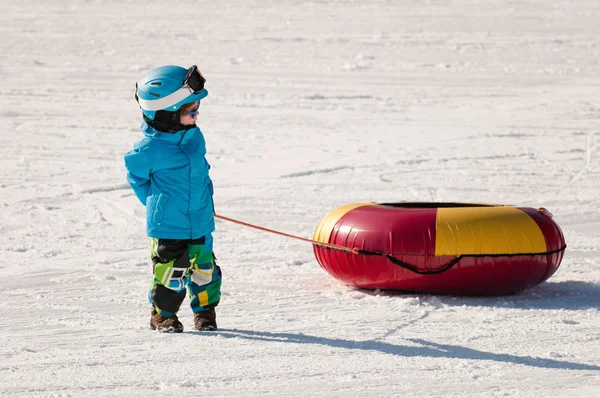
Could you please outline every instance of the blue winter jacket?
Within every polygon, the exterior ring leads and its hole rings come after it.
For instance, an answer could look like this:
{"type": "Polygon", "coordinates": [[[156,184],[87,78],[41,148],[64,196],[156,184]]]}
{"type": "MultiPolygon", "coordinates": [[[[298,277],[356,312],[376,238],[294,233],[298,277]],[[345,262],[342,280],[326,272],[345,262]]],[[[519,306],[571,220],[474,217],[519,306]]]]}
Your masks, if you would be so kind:
{"type": "Polygon", "coordinates": [[[146,220],[147,233],[149,237],[168,239],[195,239],[208,235],[215,230],[213,196],[213,185],[209,175],[210,166],[205,158],[206,150],[203,134],[198,127],[173,133],[164,133],[156,130],[144,122],[142,128],[145,138],[135,143],[134,148],[125,155],[125,164],[128,171],[127,179],[139,199],[146,207],[146,220]]]}

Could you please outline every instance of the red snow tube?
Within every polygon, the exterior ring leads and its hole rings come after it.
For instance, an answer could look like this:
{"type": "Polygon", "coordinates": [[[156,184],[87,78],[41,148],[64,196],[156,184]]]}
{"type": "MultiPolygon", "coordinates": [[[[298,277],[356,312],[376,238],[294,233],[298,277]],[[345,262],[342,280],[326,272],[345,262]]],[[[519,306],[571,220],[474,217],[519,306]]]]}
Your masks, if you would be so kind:
{"type": "Polygon", "coordinates": [[[327,214],[316,229],[313,239],[322,243],[356,249],[355,254],[314,244],[315,258],[327,272],[347,285],[369,289],[387,289],[439,294],[478,295],[497,295],[513,293],[536,285],[548,279],[559,268],[566,246],[562,232],[547,210],[522,207],[453,203],[408,203],[374,204],[347,204],[327,214]]]}

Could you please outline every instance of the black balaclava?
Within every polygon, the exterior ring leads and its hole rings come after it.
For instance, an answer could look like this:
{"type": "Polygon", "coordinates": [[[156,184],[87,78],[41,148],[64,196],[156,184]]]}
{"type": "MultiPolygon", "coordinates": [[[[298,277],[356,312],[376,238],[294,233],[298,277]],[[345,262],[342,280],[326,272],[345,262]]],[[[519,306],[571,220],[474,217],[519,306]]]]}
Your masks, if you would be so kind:
{"type": "Polygon", "coordinates": [[[155,115],[154,120],[151,120],[144,115],[143,117],[146,123],[158,131],[168,133],[173,133],[182,130],[187,130],[196,127],[196,124],[190,125],[181,125],[180,120],[181,109],[176,110],[178,111],[173,112],[162,110],[156,111],[155,115]]]}

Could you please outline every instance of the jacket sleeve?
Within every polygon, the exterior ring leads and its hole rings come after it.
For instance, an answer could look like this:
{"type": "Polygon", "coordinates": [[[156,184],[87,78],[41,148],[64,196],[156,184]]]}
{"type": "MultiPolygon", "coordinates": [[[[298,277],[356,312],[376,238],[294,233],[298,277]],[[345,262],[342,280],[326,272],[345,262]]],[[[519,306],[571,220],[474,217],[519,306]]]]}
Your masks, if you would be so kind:
{"type": "Polygon", "coordinates": [[[126,154],[124,158],[126,167],[128,172],[127,175],[127,180],[142,204],[146,205],[146,200],[149,195],[151,180],[150,182],[151,164],[148,154],[138,148],[135,148],[126,154]]]}

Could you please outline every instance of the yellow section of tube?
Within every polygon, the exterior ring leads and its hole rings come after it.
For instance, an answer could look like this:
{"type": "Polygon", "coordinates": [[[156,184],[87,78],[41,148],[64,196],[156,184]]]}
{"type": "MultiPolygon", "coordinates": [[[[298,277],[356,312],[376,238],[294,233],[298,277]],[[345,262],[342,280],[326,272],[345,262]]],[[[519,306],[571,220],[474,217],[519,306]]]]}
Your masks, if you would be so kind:
{"type": "Polygon", "coordinates": [[[336,224],[344,215],[353,210],[359,207],[366,206],[370,206],[375,204],[373,203],[361,203],[359,204],[348,204],[340,207],[328,213],[321,221],[318,225],[315,231],[313,236],[313,240],[323,243],[329,243],[329,239],[334,228],[336,224]]]}
{"type": "Polygon", "coordinates": [[[461,207],[459,208],[438,208],[436,216],[436,243],[435,252],[436,256],[472,254],[512,254],[539,253],[547,251],[545,239],[542,232],[535,221],[524,212],[514,207],[461,207]]]}

